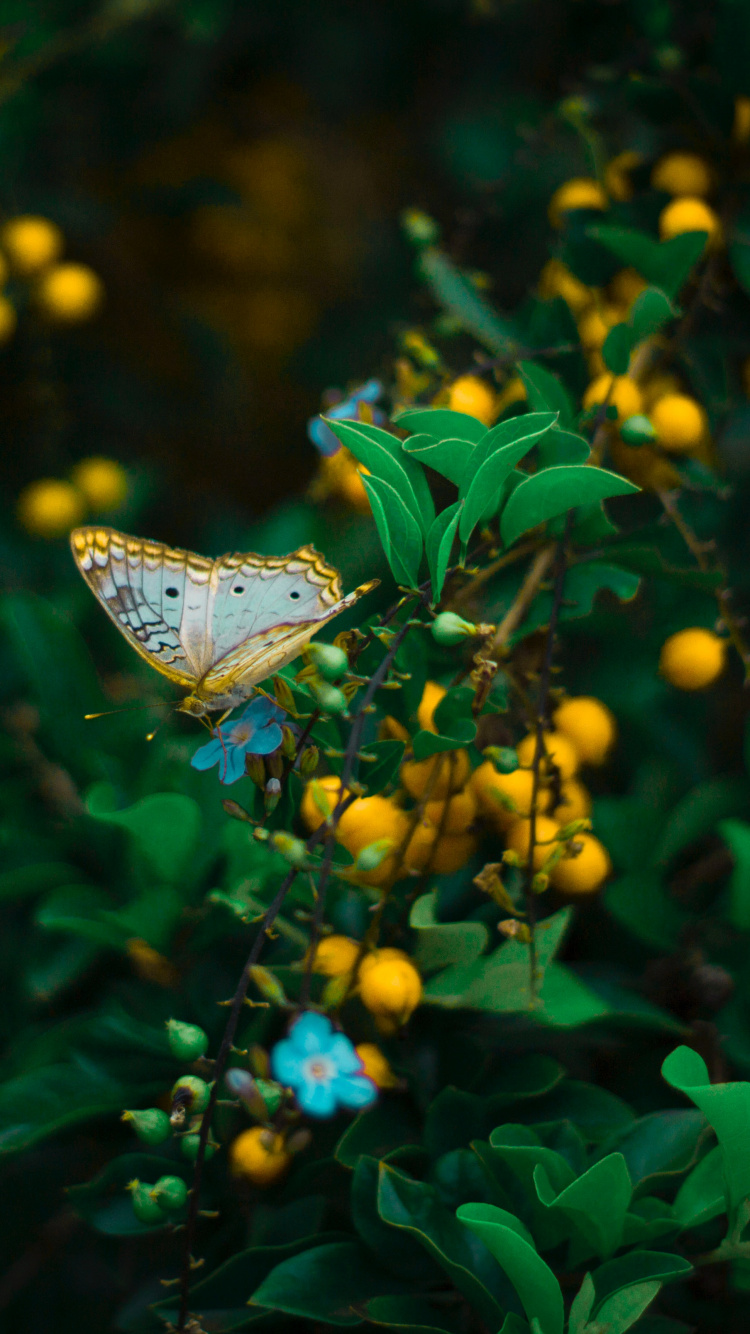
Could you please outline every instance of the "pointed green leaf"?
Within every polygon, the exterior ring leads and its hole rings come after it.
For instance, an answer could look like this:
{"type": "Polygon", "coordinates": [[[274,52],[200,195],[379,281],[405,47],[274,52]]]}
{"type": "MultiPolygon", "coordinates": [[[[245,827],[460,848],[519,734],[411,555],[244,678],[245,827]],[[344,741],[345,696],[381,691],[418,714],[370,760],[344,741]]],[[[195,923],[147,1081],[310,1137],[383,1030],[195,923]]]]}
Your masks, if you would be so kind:
{"type": "Polygon", "coordinates": [[[442,250],[430,245],[419,254],[418,268],[437,302],[460,323],[462,327],[493,353],[514,355],[517,345],[515,332],[511,324],[500,316],[491,305],[477,290],[471,281],[463,275],[442,250]]]}
{"type": "Polygon", "coordinates": [[[463,501],[457,501],[439,514],[431,525],[426,542],[426,552],[431,579],[433,604],[437,604],[440,600],[453,545],[463,509],[463,501]]]}
{"type": "Polygon", "coordinates": [[[732,855],[733,867],[729,882],[729,919],[737,929],[745,931],[750,929],[750,824],[736,819],[722,820],[718,827],[718,832],[728,845],[732,855]]]}
{"type": "Polygon", "coordinates": [[[400,441],[392,434],[374,425],[331,420],[326,422],[339,440],[370,473],[394,488],[425,534],[434,518],[434,505],[424,473],[419,463],[403,452],[400,441]]]}
{"type": "Polygon", "coordinates": [[[674,1215],[683,1231],[698,1226],[726,1212],[727,1205],[724,1177],[724,1160],[721,1145],[716,1145],[697,1165],[681,1185],[674,1202],[674,1215]]]}
{"type": "Polygon", "coordinates": [[[605,1301],[596,1313],[596,1320],[611,1334],[624,1334],[639,1318],[651,1303],[662,1287],[658,1281],[647,1281],[621,1290],[605,1301]]]}
{"type": "Polygon", "coordinates": [[[451,437],[441,440],[436,440],[430,435],[420,434],[409,438],[404,443],[404,449],[407,455],[432,468],[457,486],[461,477],[476,447],[471,441],[451,437]]]}
{"type": "Polygon", "coordinates": [[[553,426],[538,442],[537,451],[540,468],[564,464],[583,464],[590,458],[590,445],[582,436],[572,431],[553,426]]]}
{"type": "Polygon", "coordinates": [[[750,1082],[733,1082],[711,1085],[706,1064],[696,1051],[685,1046],[679,1046],[667,1057],[662,1066],[662,1075],[671,1086],[681,1091],[699,1107],[715,1130],[724,1158],[725,1179],[728,1199],[733,1209],[750,1196],[750,1138],[746,1130],[750,1122],[750,1082]]]}
{"type": "Polygon", "coordinates": [[[433,1306],[425,1297],[411,1296],[377,1297],[367,1303],[366,1312],[368,1320],[374,1324],[385,1326],[389,1329],[409,1331],[419,1331],[419,1334],[463,1334],[463,1322],[458,1314],[452,1313],[443,1306],[433,1306]]]}
{"type": "Polygon", "coordinates": [[[704,252],[708,238],[705,232],[684,233],[664,242],[658,242],[643,232],[596,222],[587,228],[588,234],[598,241],[626,265],[634,267],[648,282],[662,289],[670,299],[674,299],[692,270],[704,252]]]}
{"type": "Polygon", "coordinates": [[[664,291],[654,285],[639,293],[630,310],[628,322],[632,330],[633,342],[642,341],[657,332],[674,317],[675,313],[672,304],[664,291]]]}
{"type": "Polygon", "coordinates": [[[410,1285],[378,1268],[364,1248],[356,1242],[342,1241],[314,1247],[279,1263],[262,1281],[249,1299],[251,1305],[340,1326],[350,1326],[362,1323],[361,1306],[374,1296],[400,1293],[409,1290],[410,1285]]]}
{"type": "Polygon", "coordinates": [[[575,1225],[590,1247],[603,1258],[610,1256],[622,1243],[625,1217],[632,1195],[632,1185],[624,1157],[618,1153],[613,1153],[592,1166],[589,1170],[561,1191],[556,1192],[542,1163],[534,1171],[534,1181],[539,1198],[546,1207],[565,1214],[575,1225]]]}
{"type": "Polygon", "coordinates": [[[367,762],[362,766],[361,777],[366,784],[369,796],[378,793],[395,780],[402,761],[405,749],[405,742],[397,739],[384,739],[368,744],[366,753],[375,757],[374,762],[367,762]]]}
{"type": "Polygon", "coordinates": [[[562,1334],[564,1322],[564,1304],[560,1286],[553,1272],[537,1252],[529,1238],[523,1236],[517,1226],[519,1221],[505,1211],[487,1204],[464,1204],[456,1211],[459,1221],[479,1236],[507,1273],[517,1292],[529,1321],[538,1320],[544,1334],[562,1334]]]}
{"type": "Polygon", "coordinates": [[[530,361],[522,361],[517,364],[519,373],[526,387],[529,405],[533,411],[552,411],[559,415],[561,425],[566,428],[572,424],[574,413],[573,402],[565,386],[554,374],[530,361]]]}
{"type": "Polygon", "coordinates": [[[477,731],[476,724],[468,720],[459,720],[455,724],[449,737],[426,730],[422,730],[416,733],[413,740],[413,751],[415,759],[419,762],[437,754],[454,750],[471,744],[475,737],[477,731]]]}
{"type": "Polygon", "coordinates": [[[461,479],[459,498],[466,500],[460,521],[459,530],[462,541],[466,542],[478,523],[492,518],[499,505],[503,485],[520,460],[555,423],[556,413],[532,413],[502,423],[487,435],[478,446],[461,479]]]}
{"type": "Polygon", "coordinates": [[[633,334],[627,323],[621,322],[612,327],[609,331],[602,347],[602,357],[606,368],[614,374],[619,376],[627,373],[634,341],[633,334]]]}
{"type": "Polygon", "coordinates": [[[588,1322],[596,1295],[595,1287],[590,1273],[587,1273],[580,1288],[572,1302],[569,1315],[568,1334],[585,1334],[585,1329],[588,1322]]]}
{"type": "Polygon", "coordinates": [[[417,934],[415,959],[422,972],[429,972],[453,964],[470,964],[482,954],[489,941],[488,929],[483,923],[470,921],[441,923],[436,919],[437,893],[433,891],[418,898],[411,909],[409,924],[417,934]]]}
{"type": "Polygon", "coordinates": [[[410,587],[417,587],[423,544],[422,534],[419,525],[397,492],[389,483],[373,476],[362,475],[362,480],[370,500],[373,515],[386,556],[397,583],[410,587]]]}
{"type": "Polygon", "coordinates": [[[625,479],[603,469],[585,466],[565,465],[546,469],[529,477],[516,487],[506,505],[501,518],[501,533],[504,544],[509,547],[518,537],[550,519],[580,505],[591,504],[609,497],[637,492],[639,488],[625,479]]]}
{"type": "Polygon", "coordinates": [[[200,841],[202,820],[200,808],[192,798],[181,794],[169,792],[153,794],[143,798],[124,810],[104,810],[89,802],[89,812],[93,818],[125,829],[130,836],[135,853],[142,861],[147,873],[157,881],[169,884],[179,884],[184,881],[194,863],[200,841]]]}
{"type": "Polygon", "coordinates": [[[397,414],[393,419],[395,425],[412,433],[426,433],[435,441],[453,437],[476,444],[482,439],[489,429],[474,416],[446,408],[408,408],[397,414]]]}

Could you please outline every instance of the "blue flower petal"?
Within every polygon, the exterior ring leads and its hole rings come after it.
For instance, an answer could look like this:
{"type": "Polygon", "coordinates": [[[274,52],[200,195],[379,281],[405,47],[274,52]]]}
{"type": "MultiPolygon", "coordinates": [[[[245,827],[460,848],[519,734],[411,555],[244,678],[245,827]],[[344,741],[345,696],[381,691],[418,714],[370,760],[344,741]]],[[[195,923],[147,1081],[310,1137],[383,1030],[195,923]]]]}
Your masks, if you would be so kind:
{"type": "Polygon", "coordinates": [[[363,400],[370,403],[374,403],[379,398],[383,392],[383,385],[378,379],[370,379],[354,393],[353,397],[359,400],[363,400]]]}
{"type": "Polygon", "coordinates": [[[211,740],[197,750],[191,760],[191,766],[202,771],[210,768],[221,761],[223,754],[221,741],[217,738],[211,740]]]}
{"type": "Polygon", "coordinates": [[[267,755],[278,749],[284,737],[281,728],[275,721],[254,731],[245,748],[251,750],[253,754],[267,755]]]}
{"type": "Polygon", "coordinates": [[[301,1108],[311,1116],[323,1118],[332,1116],[336,1112],[337,1101],[333,1083],[320,1081],[306,1081],[296,1092],[297,1100],[301,1108]]]}
{"type": "Polygon", "coordinates": [[[294,1087],[301,1082],[301,1058],[293,1043],[288,1039],[283,1039],[273,1047],[271,1054],[271,1070],[273,1077],[285,1086],[294,1087]]]}
{"type": "Polygon", "coordinates": [[[294,1024],[289,1035],[289,1040],[300,1055],[311,1055],[327,1051],[330,1044],[333,1027],[330,1020],[325,1016],[312,1011],[306,1011],[294,1024]]]}
{"type": "Polygon", "coordinates": [[[229,785],[239,780],[245,773],[245,766],[246,748],[242,746],[234,746],[226,745],[226,756],[222,755],[220,767],[220,780],[224,785],[229,785]]]}
{"type": "Polygon", "coordinates": [[[328,426],[319,415],[308,420],[307,428],[308,437],[322,455],[326,457],[332,456],[342,448],[341,444],[328,426]]]}
{"type": "Polygon", "coordinates": [[[363,1068],[362,1062],[349,1038],[342,1033],[335,1033],[327,1049],[327,1054],[334,1062],[340,1075],[351,1075],[360,1073],[363,1068]]]}
{"type": "Polygon", "coordinates": [[[285,714],[283,709],[265,695],[256,695],[243,712],[239,721],[250,721],[257,727],[262,727],[271,722],[279,722],[284,718],[285,714]]]}
{"type": "Polygon", "coordinates": [[[378,1094],[377,1088],[373,1081],[362,1075],[335,1078],[332,1082],[332,1089],[336,1099],[342,1106],[352,1109],[361,1109],[369,1106],[376,1101],[378,1094]]]}

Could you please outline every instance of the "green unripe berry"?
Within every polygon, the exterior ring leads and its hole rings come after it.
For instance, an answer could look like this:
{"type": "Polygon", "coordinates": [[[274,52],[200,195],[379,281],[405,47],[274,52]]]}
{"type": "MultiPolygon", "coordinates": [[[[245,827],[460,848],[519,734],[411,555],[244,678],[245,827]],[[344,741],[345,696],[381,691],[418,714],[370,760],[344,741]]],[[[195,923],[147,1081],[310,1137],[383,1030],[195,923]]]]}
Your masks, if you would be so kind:
{"type": "Polygon", "coordinates": [[[468,638],[475,636],[478,628],[453,612],[441,612],[432,623],[431,630],[434,639],[440,644],[446,646],[453,646],[468,638]]]}
{"type": "MultiPolygon", "coordinates": [[[[183,1155],[191,1162],[195,1162],[198,1155],[200,1141],[200,1137],[199,1133],[191,1133],[182,1136],[180,1142],[183,1155]]],[[[209,1139],[206,1146],[205,1157],[207,1162],[215,1153],[218,1145],[209,1139]]]]}
{"type": "Polygon", "coordinates": [[[307,656],[320,676],[327,681],[334,681],[348,671],[349,663],[346,653],[340,648],[334,645],[319,643],[312,643],[308,645],[307,656]]]}
{"type": "Polygon", "coordinates": [[[269,837],[269,842],[281,856],[293,866],[303,870],[308,866],[308,856],[305,844],[302,840],[283,831],[273,832],[269,837]]]}
{"type": "Polygon", "coordinates": [[[622,423],[620,430],[621,437],[624,443],[631,447],[635,447],[653,443],[656,439],[656,431],[649,418],[642,414],[635,414],[622,423]]]}
{"type": "Polygon", "coordinates": [[[194,1061],[205,1055],[208,1048],[208,1036],[203,1029],[197,1026],[171,1019],[166,1022],[170,1052],[179,1060],[194,1061]]]}
{"type": "Polygon", "coordinates": [[[406,234],[413,243],[420,245],[435,245],[439,239],[440,230],[436,222],[427,214],[417,209],[412,208],[405,211],[402,215],[402,221],[406,234]]]}
{"type": "Polygon", "coordinates": [[[175,1084],[172,1090],[172,1102],[180,1101],[190,1115],[200,1114],[206,1109],[210,1096],[210,1087],[205,1081],[195,1076],[187,1075],[181,1077],[175,1084]]]}
{"type": "Polygon", "coordinates": [[[490,746],[483,751],[483,755],[492,762],[498,772],[505,775],[515,772],[519,767],[519,760],[516,750],[511,747],[500,747],[490,746]]]}
{"type": "Polygon", "coordinates": [[[369,872],[377,869],[394,849],[393,839],[385,838],[376,841],[363,848],[356,858],[353,869],[358,872],[369,872]]]}
{"type": "Polygon", "coordinates": [[[322,680],[310,681],[311,692],[322,711],[332,714],[342,714],[347,712],[348,708],[347,698],[341,689],[322,680]]]}
{"type": "Polygon", "coordinates": [[[180,1177],[172,1175],[165,1175],[160,1178],[150,1192],[151,1199],[156,1201],[160,1208],[168,1212],[173,1212],[182,1208],[186,1203],[188,1191],[185,1181],[180,1177]]]}
{"type": "Polygon", "coordinates": [[[165,1222],[166,1217],[164,1212],[157,1201],[153,1199],[151,1194],[153,1186],[135,1179],[127,1187],[131,1194],[133,1211],[137,1219],[142,1223],[151,1226],[165,1222]]]}
{"type": "Polygon", "coordinates": [[[131,1122],[138,1137],[144,1143],[155,1146],[164,1142],[171,1133],[171,1124],[168,1114],[163,1110],[155,1108],[140,1110],[125,1110],[122,1114],[122,1121],[131,1122]]]}

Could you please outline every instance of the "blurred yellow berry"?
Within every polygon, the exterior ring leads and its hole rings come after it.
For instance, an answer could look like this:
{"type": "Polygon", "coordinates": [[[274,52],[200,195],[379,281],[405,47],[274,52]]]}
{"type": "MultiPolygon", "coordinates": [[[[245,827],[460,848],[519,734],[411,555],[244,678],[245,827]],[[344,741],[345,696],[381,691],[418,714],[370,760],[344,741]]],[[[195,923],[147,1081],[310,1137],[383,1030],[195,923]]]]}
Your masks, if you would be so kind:
{"type": "Polygon", "coordinates": [[[434,711],[445,696],[447,692],[446,688],[433,681],[428,680],[425,684],[421,700],[416,713],[420,729],[438,732],[433,720],[434,711]]]}
{"type": "Polygon", "coordinates": [[[293,1157],[284,1149],[284,1137],[260,1126],[253,1126],[240,1133],[231,1144],[229,1151],[229,1161],[230,1169],[235,1176],[243,1177],[256,1186],[265,1187],[269,1186],[279,1179],[287,1170],[293,1157]]]}
{"type": "Polygon", "coordinates": [[[651,376],[644,380],[641,386],[645,410],[648,412],[655,402],[666,395],[682,392],[680,382],[676,376],[668,374],[659,374],[651,376]]]}
{"type": "Polygon", "coordinates": [[[634,268],[626,268],[618,271],[610,281],[608,288],[610,297],[615,304],[628,309],[647,286],[646,282],[634,268]]]}
{"type": "Polygon", "coordinates": [[[414,964],[406,954],[395,950],[379,950],[365,956],[359,971],[359,988],[362,1002],[371,1013],[396,1023],[400,1026],[406,1022],[422,999],[422,983],[420,975],[414,964]]]}
{"type": "Polygon", "coordinates": [[[54,266],[41,276],[36,294],[38,304],[48,318],[61,323],[79,323],[91,318],[97,313],[103,302],[104,288],[100,278],[92,269],[83,264],[67,263],[54,266]]]}
{"type": "Polygon", "coordinates": [[[606,847],[591,833],[581,832],[575,836],[573,843],[577,855],[566,855],[551,871],[550,882],[557,890],[570,895],[584,895],[596,892],[611,872],[611,862],[606,847]]]}
{"type": "Polygon", "coordinates": [[[306,786],[300,805],[300,813],[303,821],[309,831],[314,832],[323,822],[326,817],[316,801],[316,790],[319,797],[324,796],[328,801],[331,814],[338,803],[341,787],[340,777],[334,775],[328,775],[321,778],[311,780],[306,786]]]}
{"type": "MultiPolygon", "coordinates": [[[[535,843],[532,861],[534,871],[539,871],[550,854],[557,846],[556,837],[559,827],[557,821],[543,815],[537,815],[535,822],[535,843]]],[[[506,846],[525,861],[529,858],[531,827],[531,819],[515,819],[506,832],[506,846]]]]}
{"type": "Polygon", "coordinates": [[[342,447],[333,455],[322,457],[320,461],[320,470],[310,489],[313,499],[320,500],[334,494],[360,512],[368,512],[370,508],[369,501],[361,476],[362,472],[367,471],[359,466],[349,450],[342,447]]]}
{"type": "Polygon", "coordinates": [[[370,844],[389,838],[397,848],[408,832],[408,817],[392,800],[379,795],[373,796],[355,799],[342,814],[337,825],[337,839],[354,857],[370,844]]]}
{"type": "Polygon", "coordinates": [[[312,965],[312,971],[329,977],[335,977],[348,974],[353,970],[359,954],[359,943],[353,939],[340,935],[331,935],[321,939],[316,948],[312,965]]]}
{"type": "Polygon", "coordinates": [[[679,454],[690,452],[700,445],[707,432],[707,419],[704,409],[695,399],[683,394],[668,394],[657,400],[650,409],[649,416],[656,432],[658,445],[668,453],[679,454]]]}
{"type": "Polygon", "coordinates": [[[4,343],[10,340],[15,331],[17,323],[17,316],[16,309],[8,298],[0,294],[0,343],[4,343]]]}
{"type": "Polygon", "coordinates": [[[179,982],[179,972],[174,964],[145,940],[134,936],[126,941],[126,952],[135,972],[141,979],[166,988],[175,988],[179,982]]]}
{"type": "Polygon", "coordinates": [[[465,749],[449,752],[443,752],[420,762],[407,760],[402,766],[400,775],[402,784],[411,795],[418,798],[424,794],[429,784],[428,800],[438,800],[447,796],[450,792],[458,791],[465,786],[470,774],[470,764],[465,749]]]}
{"type": "Polygon", "coordinates": [[[735,143],[744,144],[750,140],[750,97],[740,95],[735,98],[734,120],[732,136],[735,143]]]}
{"type": "Polygon", "coordinates": [[[592,803],[591,796],[587,788],[577,779],[570,779],[562,784],[559,804],[553,811],[554,817],[562,826],[574,820],[587,818],[591,815],[592,803]]]}
{"type": "Polygon", "coordinates": [[[476,839],[470,834],[439,835],[438,829],[431,823],[423,820],[417,824],[404,853],[403,864],[406,870],[412,872],[422,872],[428,867],[437,874],[451,874],[463,867],[473,854],[476,848],[476,839]]]}
{"type": "Polygon", "coordinates": [[[410,735],[408,729],[392,716],[388,715],[382,720],[381,727],[382,739],[394,739],[401,740],[408,744],[410,741],[410,735]]]}
{"type": "Polygon", "coordinates": [[[386,1058],[378,1046],[373,1043],[361,1043],[356,1046],[355,1050],[362,1063],[364,1074],[380,1089],[397,1087],[399,1082],[386,1058]]]}
{"type": "Polygon", "coordinates": [[[24,276],[34,274],[54,263],[62,253],[64,241],[62,232],[54,222],[41,216],[23,215],[12,219],[5,224],[0,233],[0,241],[13,269],[24,276]]]}
{"type": "Polygon", "coordinates": [[[83,520],[85,512],[85,500],[80,491],[69,482],[55,479],[41,479],[28,485],[21,493],[18,503],[18,518],[23,527],[32,535],[51,539],[65,535],[83,520]]]}
{"type": "Polygon", "coordinates": [[[599,377],[590,384],[584,396],[583,403],[585,408],[601,407],[606,403],[617,408],[618,420],[622,421],[642,411],[643,403],[641,392],[635,381],[626,376],[614,376],[608,373],[599,377]]]}
{"type": "Polygon", "coordinates": [[[447,406],[452,410],[473,416],[489,427],[495,421],[497,414],[496,395],[488,382],[476,376],[466,375],[459,378],[449,386],[447,406]]]}
{"type": "MultiPolygon", "coordinates": [[[[580,757],[578,751],[568,736],[556,731],[549,731],[544,734],[546,760],[542,764],[541,769],[543,773],[552,763],[563,779],[568,779],[577,772],[580,762],[580,757]]],[[[536,748],[536,733],[528,733],[515,748],[521,765],[529,766],[533,764],[536,748]]]]}
{"type": "Polygon", "coordinates": [[[669,462],[648,446],[632,447],[626,445],[616,436],[611,439],[610,446],[611,461],[616,470],[644,489],[654,492],[673,489],[681,484],[681,477],[669,462]]]}
{"type": "Polygon", "coordinates": [[[727,642],[711,631],[701,627],[691,627],[678,632],[669,637],[662,646],[659,664],[660,672],[670,684],[684,691],[694,691],[703,689],[713,684],[725,669],[727,642]]]}
{"type": "Polygon", "coordinates": [[[684,233],[702,231],[708,233],[709,241],[718,241],[720,234],[720,223],[716,214],[704,200],[696,197],[686,196],[674,199],[661,213],[659,219],[659,228],[662,239],[668,239],[684,233]]]}
{"type": "MultiPolygon", "coordinates": [[[[482,812],[498,829],[505,830],[519,817],[528,817],[531,811],[533,780],[531,769],[518,769],[509,774],[500,774],[489,759],[473,772],[470,784],[482,812]],[[502,802],[503,798],[512,802],[515,809],[509,810],[502,802]]],[[[545,787],[538,792],[537,807],[542,811],[548,809],[549,793],[545,787]]]]}
{"type": "Polygon", "coordinates": [[[580,313],[591,303],[593,291],[579,280],[563,262],[553,257],[546,262],[541,272],[539,282],[539,294],[542,299],[552,299],[559,296],[563,298],[574,313],[580,313]]]}
{"type": "Polygon", "coordinates": [[[688,196],[704,196],[711,192],[713,185],[713,174],[709,165],[704,159],[690,152],[675,152],[665,156],[657,162],[652,172],[651,181],[653,188],[677,197],[688,196]]]}
{"type": "Polygon", "coordinates": [[[424,819],[446,834],[456,834],[463,833],[470,828],[477,816],[477,801],[470,786],[452,795],[449,800],[434,800],[427,803],[424,810],[424,819]]]}
{"type": "Polygon", "coordinates": [[[579,335],[583,346],[586,350],[601,348],[611,328],[624,319],[625,313],[620,307],[608,305],[603,307],[592,306],[581,315],[578,324],[579,335]]]}
{"type": "Polygon", "coordinates": [[[99,512],[105,512],[116,509],[125,501],[128,491],[128,479],[125,470],[114,460],[104,457],[95,456],[83,460],[74,467],[71,474],[74,485],[83,493],[92,509],[99,512]]]}
{"type": "Polygon", "coordinates": [[[562,226],[565,213],[581,209],[604,210],[608,205],[607,196],[602,186],[594,178],[572,178],[560,186],[554,193],[549,203],[548,214],[551,224],[556,227],[562,226]]]}
{"type": "Polygon", "coordinates": [[[616,739],[617,726],[613,715],[606,705],[594,697],[583,696],[567,698],[562,702],[553,715],[553,721],[556,729],[571,741],[583,763],[597,766],[604,763],[616,739]]]}
{"type": "Polygon", "coordinates": [[[630,173],[642,163],[643,159],[641,154],[633,150],[625,150],[613,158],[607,165],[604,172],[604,182],[607,193],[611,198],[619,202],[629,201],[634,192],[630,173]]]}

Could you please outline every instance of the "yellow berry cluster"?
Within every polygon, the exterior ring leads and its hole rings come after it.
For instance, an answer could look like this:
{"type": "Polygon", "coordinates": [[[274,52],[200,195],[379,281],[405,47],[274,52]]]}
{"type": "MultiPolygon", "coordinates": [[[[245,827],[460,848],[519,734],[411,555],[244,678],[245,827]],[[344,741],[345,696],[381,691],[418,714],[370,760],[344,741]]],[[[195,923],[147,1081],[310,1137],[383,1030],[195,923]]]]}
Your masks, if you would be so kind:
{"type": "Polygon", "coordinates": [[[69,479],[43,478],[30,483],[20,494],[17,507],[19,522],[31,536],[53,539],[64,536],[90,513],[97,515],[108,513],[119,508],[126,498],[128,491],[128,479],[125,470],[115,461],[106,457],[94,456],[81,461],[73,468],[69,479]]]}
{"type": "MultiPolygon", "coordinates": [[[[342,935],[331,935],[322,939],[317,945],[311,962],[313,971],[326,977],[348,979],[352,990],[356,989],[364,1005],[374,1015],[378,1028],[385,1033],[393,1033],[406,1022],[422,999],[422,984],[419,972],[407,954],[397,949],[385,948],[363,953],[358,942],[342,935]]],[[[365,1070],[379,1087],[389,1086],[394,1081],[386,1063],[379,1065],[378,1060],[385,1063],[385,1058],[370,1044],[365,1044],[365,1055],[360,1054],[365,1070]]]]}
{"type": "MultiPolygon", "coordinates": [[[[26,285],[33,304],[44,318],[56,324],[76,324],[92,318],[101,307],[104,295],[103,284],[97,274],[86,264],[62,260],[64,238],[61,229],[48,218],[32,215],[21,215],[9,219],[0,229],[0,286],[4,286],[10,277],[26,285]]],[[[7,294],[0,294],[0,342],[9,341],[18,322],[16,309],[7,294]]]]}

